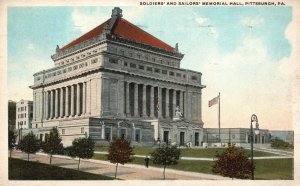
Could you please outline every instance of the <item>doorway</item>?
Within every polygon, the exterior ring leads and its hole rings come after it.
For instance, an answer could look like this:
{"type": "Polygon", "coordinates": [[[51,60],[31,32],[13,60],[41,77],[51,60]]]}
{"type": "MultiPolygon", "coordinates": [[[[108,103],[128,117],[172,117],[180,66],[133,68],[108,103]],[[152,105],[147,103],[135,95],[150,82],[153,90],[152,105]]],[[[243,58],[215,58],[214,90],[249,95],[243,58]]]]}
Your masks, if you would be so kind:
{"type": "Polygon", "coordinates": [[[184,132],[180,132],[180,146],[184,146],[184,132]]]}
{"type": "Polygon", "coordinates": [[[163,137],[163,141],[167,144],[168,144],[169,136],[169,131],[164,131],[163,137]]]}
{"type": "Polygon", "coordinates": [[[195,146],[199,146],[199,133],[197,132],[195,132],[195,146]]]}

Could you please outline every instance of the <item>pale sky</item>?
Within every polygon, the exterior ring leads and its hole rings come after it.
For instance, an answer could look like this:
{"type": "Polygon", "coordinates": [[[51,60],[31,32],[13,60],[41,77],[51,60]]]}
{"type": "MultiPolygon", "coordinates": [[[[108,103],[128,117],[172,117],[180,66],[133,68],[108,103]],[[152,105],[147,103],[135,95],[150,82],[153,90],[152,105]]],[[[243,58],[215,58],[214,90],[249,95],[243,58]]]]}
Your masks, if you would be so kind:
{"type": "MultiPolygon", "coordinates": [[[[217,105],[208,108],[208,101],[217,96],[221,91],[221,127],[237,127],[248,128],[250,124],[250,116],[255,113],[258,117],[260,128],[274,130],[292,129],[292,85],[291,80],[293,72],[293,47],[294,43],[293,32],[293,10],[290,6],[278,7],[180,7],[176,6],[160,7],[147,6],[125,7],[120,6],[123,10],[123,18],[136,25],[172,46],[179,42],[179,51],[185,55],[180,67],[198,71],[202,73],[202,83],[207,86],[202,93],[202,117],[205,128],[218,127],[217,116],[217,105]]],[[[33,73],[55,66],[50,57],[55,51],[56,45],[63,46],[93,28],[97,26],[110,17],[112,7],[101,7],[8,7],[8,25],[7,29],[8,55],[8,99],[18,101],[23,98],[32,100],[32,90],[28,88],[33,82],[33,73]]]]}

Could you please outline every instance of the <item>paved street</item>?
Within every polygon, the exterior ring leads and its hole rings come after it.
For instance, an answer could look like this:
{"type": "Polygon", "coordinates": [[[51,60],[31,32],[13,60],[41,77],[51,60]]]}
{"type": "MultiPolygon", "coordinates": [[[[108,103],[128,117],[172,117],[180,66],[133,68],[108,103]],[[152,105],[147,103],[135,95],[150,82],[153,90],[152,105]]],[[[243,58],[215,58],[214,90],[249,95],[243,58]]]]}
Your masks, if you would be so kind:
{"type": "MultiPolygon", "coordinates": [[[[163,175],[163,169],[161,168],[150,167],[148,168],[140,165],[130,164],[120,165],[118,169],[118,173],[117,177],[121,179],[130,180],[161,180],[163,175]]],[[[115,164],[112,164],[106,161],[96,160],[82,160],[80,164],[80,170],[83,171],[92,173],[96,174],[100,174],[112,177],[114,176],[115,168],[115,164]]],[[[166,169],[166,179],[173,180],[179,179],[182,180],[199,180],[203,179],[210,180],[223,180],[230,179],[223,177],[214,175],[199,173],[180,171],[176,170],[166,169]]],[[[70,157],[55,155],[52,160],[52,164],[61,167],[73,169],[77,169],[78,161],[71,158],[70,157]]],[[[37,161],[41,163],[49,163],[49,158],[46,154],[38,153],[34,155],[30,154],[30,161],[37,161]]],[[[27,160],[27,154],[23,153],[19,151],[13,151],[12,157],[27,160]]]]}

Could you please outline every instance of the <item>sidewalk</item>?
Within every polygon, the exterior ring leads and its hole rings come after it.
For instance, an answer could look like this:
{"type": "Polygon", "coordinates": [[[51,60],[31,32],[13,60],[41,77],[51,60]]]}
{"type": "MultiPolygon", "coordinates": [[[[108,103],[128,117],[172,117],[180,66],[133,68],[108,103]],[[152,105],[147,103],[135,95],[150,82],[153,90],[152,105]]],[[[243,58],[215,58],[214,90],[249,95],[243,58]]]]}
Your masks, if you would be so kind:
{"type": "MultiPolygon", "coordinates": [[[[289,155],[284,155],[282,156],[273,156],[257,157],[252,158],[254,159],[284,159],[293,158],[293,156],[289,155]]],[[[206,158],[190,157],[182,157],[179,159],[183,160],[187,160],[204,161],[213,161],[216,159],[212,158],[206,158]]],[[[104,151],[96,151],[93,153],[98,154],[108,154],[108,152],[104,151]]],[[[143,158],[147,157],[145,156],[147,155],[134,155],[134,157],[143,158]]],[[[281,153],[280,155],[282,155],[281,153]]]]}
{"type": "MultiPolygon", "coordinates": [[[[124,165],[119,165],[118,169],[117,178],[128,180],[162,180],[163,174],[163,169],[161,168],[151,167],[147,168],[141,165],[131,164],[126,164],[124,165]]],[[[87,160],[81,160],[80,167],[80,171],[82,171],[97,174],[101,174],[107,176],[114,177],[115,169],[115,164],[106,161],[89,159],[87,160]]],[[[171,180],[228,180],[231,178],[228,178],[216,175],[200,173],[182,171],[166,168],[166,179],[171,180]]],[[[78,163],[77,159],[73,159],[69,157],[65,156],[58,155],[54,155],[52,159],[52,165],[55,165],[61,167],[73,169],[77,169],[77,165],[78,163]]],[[[37,162],[49,164],[49,158],[47,154],[41,153],[35,154],[30,154],[30,161],[37,161],[37,162]]],[[[27,154],[14,150],[11,157],[27,160],[27,154]]]]}

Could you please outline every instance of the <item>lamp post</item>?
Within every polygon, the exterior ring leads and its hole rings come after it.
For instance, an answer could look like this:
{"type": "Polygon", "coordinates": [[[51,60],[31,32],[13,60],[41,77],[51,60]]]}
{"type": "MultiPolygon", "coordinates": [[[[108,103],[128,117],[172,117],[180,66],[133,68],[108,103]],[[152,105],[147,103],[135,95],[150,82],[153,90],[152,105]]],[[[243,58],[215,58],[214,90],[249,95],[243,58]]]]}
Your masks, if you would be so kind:
{"type": "Polygon", "coordinates": [[[253,130],[253,124],[251,123],[256,122],[255,133],[256,135],[259,134],[259,128],[258,119],[256,115],[254,114],[252,114],[251,119],[250,132],[251,142],[250,140],[251,146],[251,179],[254,180],[254,170],[253,155],[253,139],[254,135],[253,130]]]}

